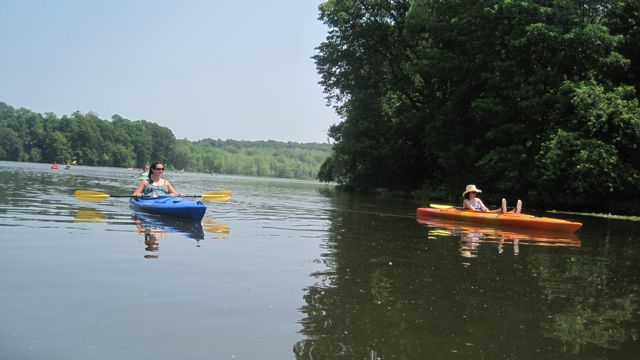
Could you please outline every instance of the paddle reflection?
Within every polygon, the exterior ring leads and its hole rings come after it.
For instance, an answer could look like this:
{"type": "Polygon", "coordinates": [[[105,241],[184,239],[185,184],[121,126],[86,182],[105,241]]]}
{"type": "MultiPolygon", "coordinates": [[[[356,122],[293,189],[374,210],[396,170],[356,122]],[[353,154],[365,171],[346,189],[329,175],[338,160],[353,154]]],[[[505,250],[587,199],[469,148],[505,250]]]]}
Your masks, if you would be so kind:
{"type": "Polygon", "coordinates": [[[228,225],[209,219],[204,220],[203,230],[207,233],[214,234],[211,238],[217,240],[224,240],[228,239],[228,236],[230,232],[230,229],[228,225]]]}
{"type": "Polygon", "coordinates": [[[93,209],[81,209],[77,211],[74,217],[73,222],[80,223],[90,223],[101,222],[106,219],[106,215],[100,211],[93,209]]]}
{"type": "Polygon", "coordinates": [[[503,229],[499,228],[483,227],[479,225],[434,219],[418,218],[417,222],[428,226],[428,239],[434,240],[438,238],[460,236],[460,255],[469,258],[474,258],[478,256],[478,248],[483,244],[490,244],[497,245],[497,250],[499,254],[505,253],[505,246],[511,245],[513,249],[513,254],[517,256],[520,252],[520,247],[524,245],[562,247],[579,247],[581,243],[580,239],[573,233],[558,233],[544,232],[522,229],[503,229]]]}

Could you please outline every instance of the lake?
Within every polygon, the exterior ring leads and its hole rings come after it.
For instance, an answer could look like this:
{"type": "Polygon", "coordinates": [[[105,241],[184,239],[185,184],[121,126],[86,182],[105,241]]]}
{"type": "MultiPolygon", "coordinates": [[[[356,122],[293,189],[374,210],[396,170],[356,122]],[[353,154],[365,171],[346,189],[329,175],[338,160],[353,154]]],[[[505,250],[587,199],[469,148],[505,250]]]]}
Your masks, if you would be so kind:
{"type": "Polygon", "coordinates": [[[181,193],[198,194],[225,189],[234,191],[230,202],[207,202],[208,210],[201,224],[160,218],[132,211],[126,198],[112,197],[98,203],[83,202],[73,196],[75,189],[95,190],[114,195],[129,195],[137,184],[138,170],[74,166],[69,170],[51,170],[48,164],[0,162],[0,335],[0,359],[514,359],[631,359],[640,353],[640,226],[638,222],[559,214],[550,215],[585,223],[575,235],[530,233],[416,219],[415,208],[424,204],[408,199],[344,194],[317,182],[172,172],[165,173],[181,193]]]}

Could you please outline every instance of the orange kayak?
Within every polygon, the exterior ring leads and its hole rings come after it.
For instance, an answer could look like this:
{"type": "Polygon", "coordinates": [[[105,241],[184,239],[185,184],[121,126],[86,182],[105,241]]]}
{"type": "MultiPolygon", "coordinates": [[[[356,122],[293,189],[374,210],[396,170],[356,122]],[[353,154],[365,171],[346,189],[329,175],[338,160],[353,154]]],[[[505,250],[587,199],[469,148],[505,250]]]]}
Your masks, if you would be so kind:
{"type": "Polygon", "coordinates": [[[582,227],[581,223],[546,217],[538,217],[526,214],[480,212],[449,208],[444,209],[427,207],[429,208],[417,208],[417,217],[428,218],[435,218],[448,219],[458,221],[487,224],[493,226],[499,226],[532,229],[543,231],[562,232],[569,232],[573,233],[582,227]]]}

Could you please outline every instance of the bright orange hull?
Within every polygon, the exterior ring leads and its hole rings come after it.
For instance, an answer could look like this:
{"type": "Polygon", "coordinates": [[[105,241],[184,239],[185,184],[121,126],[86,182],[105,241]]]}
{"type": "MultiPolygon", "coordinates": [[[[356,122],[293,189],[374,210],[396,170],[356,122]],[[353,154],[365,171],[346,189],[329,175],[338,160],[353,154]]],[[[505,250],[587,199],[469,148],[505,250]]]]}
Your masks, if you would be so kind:
{"type": "Polygon", "coordinates": [[[418,217],[429,218],[437,218],[476,223],[487,224],[493,226],[497,226],[532,229],[543,231],[562,232],[569,232],[573,233],[582,227],[581,223],[546,217],[538,217],[525,214],[505,213],[507,214],[498,213],[470,211],[453,208],[446,209],[424,208],[418,208],[416,213],[418,217]]]}

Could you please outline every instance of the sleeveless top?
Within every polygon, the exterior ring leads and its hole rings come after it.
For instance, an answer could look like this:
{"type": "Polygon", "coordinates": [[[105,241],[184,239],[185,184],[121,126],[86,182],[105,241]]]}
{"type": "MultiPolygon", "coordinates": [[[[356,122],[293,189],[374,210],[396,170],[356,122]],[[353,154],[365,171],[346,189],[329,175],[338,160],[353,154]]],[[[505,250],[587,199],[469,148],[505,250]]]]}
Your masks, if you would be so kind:
{"type": "Polygon", "coordinates": [[[469,201],[469,205],[470,204],[472,208],[478,211],[483,210],[478,202],[479,201],[474,200],[473,203],[470,199],[469,201]]]}
{"type": "Polygon", "coordinates": [[[168,189],[166,185],[166,181],[162,178],[161,185],[155,185],[150,182],[144,187],[143,191],[143,195],[146,196],[167,196],[169,193],[168,189]]]}

